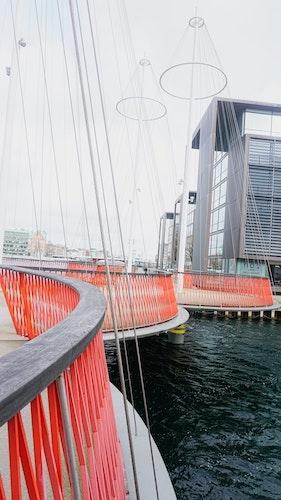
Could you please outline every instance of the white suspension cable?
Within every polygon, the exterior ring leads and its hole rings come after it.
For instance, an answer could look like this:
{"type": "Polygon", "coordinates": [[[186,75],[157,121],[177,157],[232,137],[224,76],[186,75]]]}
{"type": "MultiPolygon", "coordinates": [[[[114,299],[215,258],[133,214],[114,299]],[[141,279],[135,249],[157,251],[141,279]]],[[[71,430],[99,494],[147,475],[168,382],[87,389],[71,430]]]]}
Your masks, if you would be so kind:
{"type": "MultiPolygon", "coordinates": [[[[20,64],[19,60],[18,45],[16,33],[15,19],[13,7],[13,0],[10,0],[10,9],[12,21],[14,42],[16,58],[16,63],[18,72],[20,92],[21,103],[23,115],[24,127],[26,147],[29,173],[32,195],[32,201],[35,220],[35,224],[37,233],[39,228],[38,223],[37,209],[36,205],[34,184],[32,168],[30,149],[28,131],[26,113],[24,97],[23,92],[22,78],[20,64]]],[[[40,256],[39,242],[37,240],[38,248],[38,252],[40,256]]]]}
{"type": "Polygon", "coordinates": [[[137,499],[140,499],[138,482],[136,465],[132,437],[130,421],[129,417],[123,368],[121,354],[118,332],[112,294],[112,283],[107,256],[103,226],[101,207],[98,186],[96,170],[93,151],[89,120],[87,106],[81,62],[74,13],[73,4],[73,0],[69,0],[69,5],[73,35],[74,39],[76,58],[78,69],[84,116],[88,145],[90,156],[90,160],[93,177],[98,215],[99,219],[100,231],[104,256],[108,286],[109,300],[114,330],[117,353],[117,357],[121,384],[128,435],[132,465],[133,469],[134,481],[137,499]]]}
{"type": "Polygon", "coordinates": [[[67,260],[67,244],[65,224],[62,203],[61,190],[58,169],[57,157],[56,152],[53,127],[51,108],[49,94],[47,79],[43,48],[41,32],[38,13],[37,0],[34,0],[35,13],[39,42],[40,52],[43,71],[46,97],[46,101],[49,121],[52,148],[54,163],[56,180],[57,184],[59,204],[60,210],[61,220],[63,235],[65,251],[65,256],[67,260]]]}
{"type": "Polygon", "coordinates": [[[120,217],[116,188],[115,178],[112,159],[108,128],[106,116],[102,89],[97,55],[94,35],[90,9],[89,6],[89,0],[86,0],[89,24],[95,65],[102,113],[104,128],[106,139],[110,169],[113,189],[115,206],[117,218],[122,251],[125,267],[125,272],[129,299],[130,309],[134,332],[135,343],[140,376],[146,421],[148,432],[149,443],[152,463],[157,500],[159,497],[158,488],[155,465],[151,436],[147,404],[142,370],[142,366],[136,330],[136,323],[133,309],[132,292],[127,267],[125,250],[123,238],[123,234],[120,217]]]}
{"type": "Polygon", "coordinates": [[[62,43],[65,66],[69,99],[70,104],[72,121],[75,143],[75,148],[77,159],[78,168],[79,176],[82,198],[83,208],[85,220],[88,243],[90,255],[91,257],[91,251],[92,247],[91,240],[86,203],[84,186],[82,170],[82,166],[78,142],[77,127],[76,127],[74,111],[73,100],[70,82],[69,70],[68,65],[66,53],[64,33],[63,30],[61,14],[59,0],[56,1],[57,6],[59,22],[61,38],[62,43]]]}

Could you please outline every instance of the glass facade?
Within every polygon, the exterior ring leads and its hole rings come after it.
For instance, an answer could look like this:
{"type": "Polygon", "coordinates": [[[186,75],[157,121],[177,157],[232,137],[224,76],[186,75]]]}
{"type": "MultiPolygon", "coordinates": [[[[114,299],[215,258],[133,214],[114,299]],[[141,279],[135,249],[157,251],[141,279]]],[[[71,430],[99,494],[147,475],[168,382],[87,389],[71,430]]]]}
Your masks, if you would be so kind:
{"type": "Polygon", "coordinates": [[[281,257],[281,106],[260,104],[255,102],[235,101],[219,99],[211,104],[201,121],[193,140],[193,147],[200,150],[198,181],[198,193],[194,225],[193,254],[192,269],[197,270],[212,270],[245,274],[249,273],[258,275],[265,270],[258,261],[264,261],[264,255],[274,264],[279,264],[281,257]],[[250,269],[243,263],[249,260],[254,267],[250,269]]]}
{"type": "Polygon", "coordinates": [[[274,139],[264,139],[251,137],[249,147],[249,176],[247,198],[247,207],[245,237],[245,253],[249,256],[269,256],[273,258],[280,258],[281,240],[281,141],[274,139]]]}
{"type": "Polygon", "coordinates": [[[211,212],[209,246],[208,257],[209,255],[209,267],[216,269],[220,269],[221,267],[220,261],[223,254],[223,243],[225,219],[226,195],[227,182],[228,164],[228,154],[224,152],[215,151],[214,159],[213,174],[212,189],[211,212]]]}
{"type": "Polygon", "coordinates": [[[274,111],[271,112],[267,111],[267,112],[251,110],[246,110],[244,113],[244,120],[243,133],[250,134],[258,134],[268,136],[277,137],[281,137],[281,114],[274,111]]]}
{"type": "Polygon", "coordinates": [[[194,218],[195,206],[193,206],[189,211],[187,219],[187,223],[186,244],[186,248],[185,265],[186,269],[190,269],[191,268],[193,253],[193,234],[194,218]]]}

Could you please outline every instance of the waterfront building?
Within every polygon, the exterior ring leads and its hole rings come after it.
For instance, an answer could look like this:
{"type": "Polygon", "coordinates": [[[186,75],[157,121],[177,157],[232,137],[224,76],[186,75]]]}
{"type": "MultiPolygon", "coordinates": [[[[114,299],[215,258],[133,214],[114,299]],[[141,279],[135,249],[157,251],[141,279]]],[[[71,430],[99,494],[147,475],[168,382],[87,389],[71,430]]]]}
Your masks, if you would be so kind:
{"type": "Polygon", "coordinates": [[[157,269],[166,269],[171,267],[172,253],[170,247],[171,238],[170,237],[173,230],[174,220],[174,212],[166,212],[160,217],[159,233],[158,242],[157,265],[157,269]]]}
{"type": "MultiPolygon", "coordinates": [[[[182,195],[176,200],[173,212],[165,212],[160,219],[158,246],[157,261],[157,269],[177,269],[178,250],[179,230],[179,221],[182,199],[182,195]]],[[[189,191],[189,205],[187,223],[186,248],[185,263],[185,269],[187,270],[191,268],[193,245],[193,228],[194,214],[196,203],[196,191],[189,191]]]]}
{"type": "Polygon", "coordinates": [[[51,242],[48,242],[46,245],[46,254],[45,252],[46,257],[55,258],[65,258],[65,246],[62,244],[55,244],[51,242]]]}
{"type": "Polygon", "coordinates": [[[268,261],[272,268],[273,274],[278,271],[281,260],[281,105],[261,103],[249,101],[215,98],[206,111],[193,135],[193,148],[199,149],[199,164],[196,208],[194,222],[193,251],[192,267],[194,271],[214,270],[240,274],[249,274],[263,276],[268,274],[264,258],[268,261]]]}
{"type": "Polygon", "coordinates": [[[46,238],[46,232],[44,231],[34,231],[30,238],[28,247],[29,249],[29,255],[35,258],[40,258],[45,255],[46,251],[46,247],[47,243],[46,238]]]}
{"type": "Polygon", "coordinates": [[[13,255],[24,256],[28,255],[29,249],[29,245],[30,233],[26,230],[22,229],[16,230],[4,230],[3,247],[3,254],[13,256],[13,255]]]}
{"type": "Polygon", "coordinates": [[[82,248],[69,248],[68,247],[67,252],[68,259],[75,260],[84,260],[91,259],[91,255],[90,250],[82,248]]]}

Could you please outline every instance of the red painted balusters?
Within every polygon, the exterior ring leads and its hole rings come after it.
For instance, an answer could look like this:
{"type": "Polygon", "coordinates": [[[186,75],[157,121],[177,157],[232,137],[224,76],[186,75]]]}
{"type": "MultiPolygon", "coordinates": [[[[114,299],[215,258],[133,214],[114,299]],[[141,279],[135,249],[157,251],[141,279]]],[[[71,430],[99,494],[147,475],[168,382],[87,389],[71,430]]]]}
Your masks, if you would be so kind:
{"type": "MultiPolygon", "coordinates": [[[[67,391],[68,404],[73,432],[78,471],[81,480],[82,498],[99,500],[112,499],[125,500],[124,472],[119,440],[117,435],[102,337],[100,332],[64,374],[67,391]]],[[[60,407],[56,383],[54,381],[48,388],[43,400],[42,395],[38,395],[30,404],[31,419],[29,421],[19,413],[9,420],[8,427],[10,466],[10,484],[11,496],[13,500],[22,498],[23,489],[21,473],[22,469],[29,497],[40,500],[48,497],[46,487],[47,483],[50,485],[53,497],[59,500],[63,500],[67,484],[71,484],[65,440],[62,422],[63,418],[60,407]],[[63,479],[63,467],[68,477],[63,479]]],[[[0,476],[0,500],[5,498],[4,484],[0,476]]]]}
{"type": "Polygon", "coordinates": [[[273,298],[270,280],[266,278],[238,276],[213,275],[185,273],[183,284],[183,292],[187,292],[186,300],[195,305],[223,306],[224,307],[250,307],[269,306],[273,304],[273,298]],[[200,291],[209,293],[205,295],[200,295],[200,291]],[[189,298],[188,294],[188,290],[193,291],[189,298]],[[198,291],[198,295],[194,295],[194,291],[198,291]]]}
{"type": "MultiPolygon", "coordinates": [[[[174,288],[173,277],[169,275],[149,275],[133,274],[129,275],[130,297],[129,295],[128,284],[126,275],[121,273],[112,273],[111,277],[113,288],[113,297],[114,305],[118,321],[118,329],[129,329],[147,326],[167,321],[177,315],[178,310],[174,288]],[[134,312],[132,317],[131,304],[134,312]]],[[[85,281],[101,288],[106,297],[108,296],[106,274],[98,273],[74,273],[72,272],[67,275],[85,281]]],[[[111,316],[110,308],[108,305],[102,331],[111,331],[113,328],[113,322],[111,316]]]]}

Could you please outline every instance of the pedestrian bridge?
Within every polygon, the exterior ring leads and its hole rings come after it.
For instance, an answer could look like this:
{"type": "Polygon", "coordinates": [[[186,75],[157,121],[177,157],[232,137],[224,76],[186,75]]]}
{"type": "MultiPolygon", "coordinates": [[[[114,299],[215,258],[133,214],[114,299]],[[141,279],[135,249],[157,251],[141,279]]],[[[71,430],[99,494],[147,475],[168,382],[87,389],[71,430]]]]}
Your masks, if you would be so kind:
{"type": "MultiPolygon", "coordinates": [[[[179,310],[176,299],[173,276],[165,273],[157,274],[134,273],[128,274],[121,272],[119,267],[110,265],[110,273],[113,307],[115,313],[116,325],[119,332],[137,329],[146,329],[147,334],[154,334],[157,330],[156,325],[160,325],[158,331],[174,327],[188,319],[188,315],[179,310]]],[[[48,260],[42,260],[26,258],[13,258],[4,258],[7,265],[50,272],[89,283],[101,289],[109,304],[108,280],[104,267],[95,265],[97,264],[48,260]]],[[[103,324],[103,332],[112,332],[114,329],[111,309],[108,304],[103,324]]]]}
{"type": "MultiPolygon", "coordinates": [[[[177,317],[179,313],[176,304],[190,308],[237,309],[245,310],[254,309],[274,309],[281,304],[275,304],[270,279],[265,277],[246,276],[217,273],[186,272],[182,274],[141,274],[133,273],[126,276],[124,270],[117,266],[110,266],[114,295],[113,299],[116,304],[118,329],[127,328],[133,328],[133,324],[143,327],[165,322],[177,317]],[[128,278],[131,292],[130,298],[128,292],[128,278]],[[135,317],[132,317],[131,306],[132,303],[135,317]],[[176,300],[174,293],[174,284],[176,291],[176,300]]],[[[89,282],[101,288],[107,297],[107,280],[104,266],[92,263],[88,263],[47,260],[41,260],[23,257],[5,257],[4,261],[9,265],[16,265],[29,268],[46,270],[73,277],[89,282]]],[[[103,329],[107,331],[112,331],[112,317],[108,308],[103,329]]]]}

